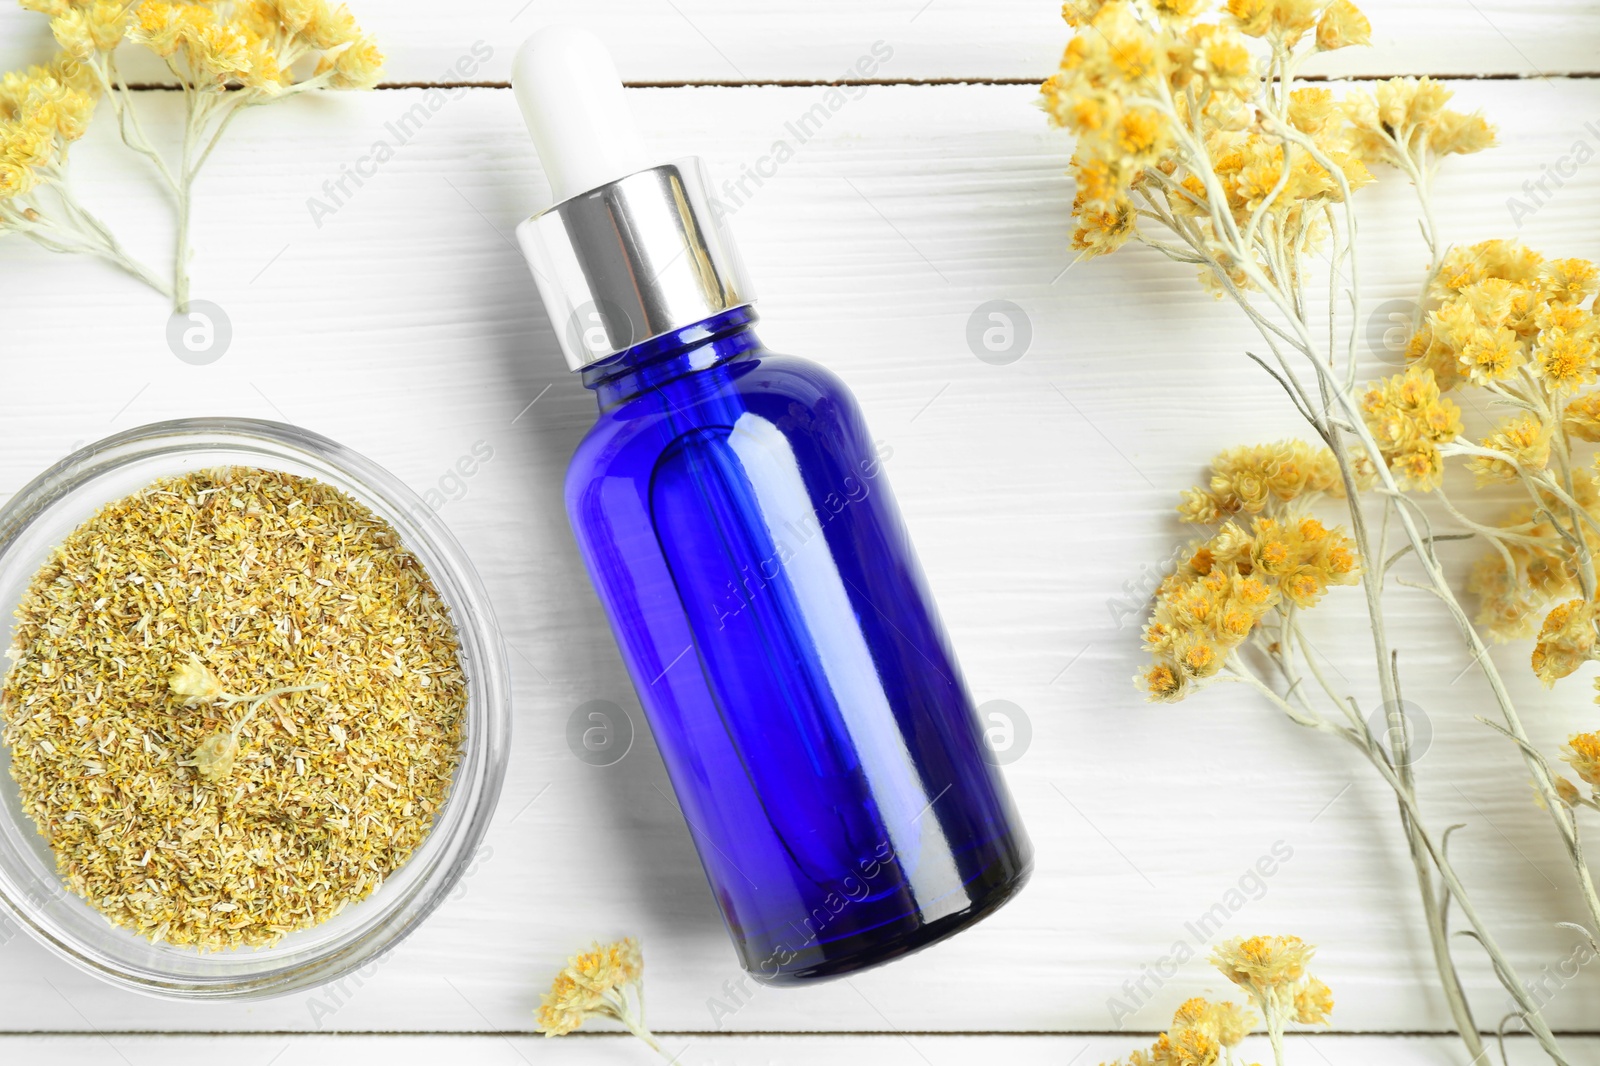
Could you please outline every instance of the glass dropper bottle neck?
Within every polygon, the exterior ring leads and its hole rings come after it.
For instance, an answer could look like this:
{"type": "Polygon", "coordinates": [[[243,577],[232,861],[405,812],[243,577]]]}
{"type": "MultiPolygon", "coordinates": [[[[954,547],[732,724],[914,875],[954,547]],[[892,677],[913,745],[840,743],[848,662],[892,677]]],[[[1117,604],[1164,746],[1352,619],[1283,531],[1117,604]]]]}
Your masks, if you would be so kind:
{"type": "Polygon", "coordinates": [[[752,306],[745,305],[638,344],[602,362],[583,368],[583,386],[596,392],[601,411],[608,411],[649,389],[658,388],[675,379],[730,361],[760,348],[753,326],[758,317],[752,306]]]}

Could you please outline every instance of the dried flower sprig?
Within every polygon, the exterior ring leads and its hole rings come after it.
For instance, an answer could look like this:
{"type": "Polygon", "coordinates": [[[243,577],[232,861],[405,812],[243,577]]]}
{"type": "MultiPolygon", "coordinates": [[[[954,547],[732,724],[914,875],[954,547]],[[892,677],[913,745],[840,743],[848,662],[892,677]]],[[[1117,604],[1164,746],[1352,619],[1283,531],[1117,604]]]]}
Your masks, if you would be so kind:
{"type": "MultiPolygon", "coordinates": [[[[1159,1035],[1148,1051],[1135,1052],[1127,1061],[1129,1066],[1230,1066],[1242,1060],[1236,1055],[1241,1044],[1264,1021],[1276,1065],[1284,1066],[1283,1035],[1288,1024],[1316,1025],[1328,1023],[1334,1005],[1329,987],[1305,971],[1315,948],[1294,936],[1257,936],[1230,940],[1216,948],[1210,961],[1221,973],[1250,996],[1255,1011],[1229,1001],[1214,1002],[1197,996],[1183,1003],[1174,1014],[1171,1028],[1159,1035]]],[[[1122,1066],[1121,1060],[1101,1066],[1122,1066]]]]}
{"type": "MultiPolygon", "coordinates": [[[[1482,116],[1451,110],[1449,89],[1431,79],[1397,78],[1337,98],[1328,88],[1295,84],[1301,64],[1322,52],[1367,42],[1371,26],[1349,0],[1069,0],[1063,15],[1075,30],[1059,71],[1041,87],[1051,121],[1077,134],[1073,243],[1083,256],[1106,254],[1134,239],[1197,269],[1206,288],[1235,302],[1259,330],[1267,353],[1250,357],[1270,373],[1327,448],[1350,516],[1347,528],[1307,527],[1349,562],[1336,569],[1278,536],[1307,515],[1309,502],[1269,490],[1254,449],[1219,456],[1208,481],[1186,493],[1178,511],[1185,520],[1222,526],[1161,586],[1145,638],[1155,660],[1138,680],[1154,700],[1178,700],[1216,681],[1245,682],[1298,722],[1354,744],[1397,795],[1445,997],[1474,1062],[1486,1053],[1453,960],[1447,908],[1458,909],[1546,1053],[1558,1064],[1568,1060],[1455,873],[1442,836],[1430,829],[1418,805],[1397,666],[1385,624],[1382,593],[1399,565],[1416,566],[1461,633],[1502,712],[1501,730],[1516,742],[1574,864],[1594,937],[1600,936],[1600,910],[1571,809],[1582,797],[1533,747],[1483,640],[1447,581],[1435,547],[1442,540],[1487,535],[1496,552],[1474,575],[1489,625],[1512,634],[1550,610],[1534,669],[1551,679],[1594,656],[1591,610],[1564,601],[1595,602],[1592,554],[1600,536],[1595,477],[1570,460],[1570,441],[1600,438],[1600,398],[1583,392],[1600,372],[1591,310],[1594,271],[1577,260],[1546,267],[1524,251],[1498,242],[1453,252],[1440,241],[1430,188],[1441,159],[1492,146],[1495,133],[1482,116]],[[1351,197],[1382,167],[1396,167],[1416,186],[1431,261],[1425,291],[1434,306],[1418,305],[1405,372],[1358,388],[1359,289],[1351,197]],[[1338,577],[1359,579],[1366,601],[1389,744],[1380,739],[1349,696],[1322,674],[1300,631],[1300,617],[1338,577]],[[1460,456],[1480,482],[1519,484],[1528,491],[1529,504],[1498,526],[1467,520],[1441,490],[1446,460],[1460,456]],[[1465,438],[1461,408],[1446,395],[1462,381],[1491,391],[1512,415],[1478,442],[1465,438]],[[1263,532],[1300,584],[1265,581],[1260,563],[1263,532]],[[1315,313],[1307,292],[1321,273],[1316,257],[1328,261],[1326,321],[1315,313]],[[1438,533],[1418,496],[1436,501],[1466,531],[1438,533]],[[1392,529],[1405,539],[1399,552],[1387,547],[1392,529]],[[1369,518],[1364,491],[1380,513],[1369,518]]],[[[1600,746],[1586,733],[1569,744],[1567,761],[1592,773],[1600,746]]]]}
{"type": "Polygon", "coordinates": [[[550,991],[541,995],[541,1004],[535,1012],[536,1028],[547,1037],[566,1036],[594,1018],[606,1018],[617,1022],[669,1061],[673,1059],[646,1025],[644,1011],[643,960],[638,941],[630,937],[604,945],[595,941],[591,951],[573,955],[553,981],[550,991]]]}
{"type": "Polygon", "coordinates": [[[176,668],[168,680],[168,686],[174,695],[183,697],[185,707],[195,707],[213,703],[225,707],[241,703],[249,703],[246,713],[230,727],[206,736],[180,764],[194,767],[199,775],[215,783],[226,781],[231,774],[238,754],[241,732],[261,706],[280,695],[297,692],[327,690],[324,684],[279,687],[255,696],[236,695],[226,691],[217,675],[196,656],[191,655],[188,661],[176,668]]]}
{"type": "Polygon", "coordinates": [[[376,84],[384,61],[373,39],[362,32],[345,6],[323,0],[20,0],[21,6],[47,15],[61,54],[49,64],[0,78],[0,235],[16,231],[54,252],[89,252],[115,264],[185,308],[189,298],[190,232],[194,183],[235,117],[245,110],[318,89],[366,89],[376,84]],[[151,163],[177,208],[175,247],[170,282],[132,257],[103,223],[80,204],[67,181],[68,147],[82,136],[100,98],[112,108],[124,143],[151,163]],[[134,97],[118,68],[118,53],[125,44],[144,46],[162,59],[183,92],[186,116],[180,158],[170,162],[147,138],[134,97]]]}

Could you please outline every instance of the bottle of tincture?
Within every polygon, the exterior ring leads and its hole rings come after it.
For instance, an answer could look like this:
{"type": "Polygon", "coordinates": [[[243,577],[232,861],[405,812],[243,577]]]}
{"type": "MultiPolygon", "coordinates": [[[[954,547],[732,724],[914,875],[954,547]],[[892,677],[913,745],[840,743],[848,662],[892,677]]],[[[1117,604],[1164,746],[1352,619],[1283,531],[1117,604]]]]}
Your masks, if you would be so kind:
{"type": "Polygon", "coordinates": [[[1007,794],[887,481],[892,449],[872,436],[851,393],[831,371],[766,349],[756,335],[752,293],[729,237],[708,205],[707,181],[697,160],[650,165],[605,47],[582,29],[555,26],[533,36],[518,58],[514,85],[557,203],[521,224],[518,234],[568,362],[598,399],[599,418],[571,460],[565,499],[577,543],[612,627],[740,959],[751,974],[777,984],[845,974],[916,951],[980,920],[1017,892],[1031,870],[1031,848],[1007,794]]]}

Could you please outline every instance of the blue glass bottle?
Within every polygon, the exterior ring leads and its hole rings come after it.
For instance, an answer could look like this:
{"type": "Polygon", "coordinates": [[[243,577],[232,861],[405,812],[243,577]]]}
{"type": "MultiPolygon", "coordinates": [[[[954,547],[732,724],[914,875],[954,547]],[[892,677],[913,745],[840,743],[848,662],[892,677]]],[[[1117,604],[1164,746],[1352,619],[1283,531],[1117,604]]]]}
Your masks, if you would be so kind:
{"type": "Polygon", "coordinates": [[[911,952],[977,921],[1012,896],[1029,874],[1030,850],[995,766],[988,761],[980,724],[910,545],[885,475],[891,448],[872,439],[849,390],[817,364],[766,352],[753,332],[754,312],[745,306],[650,341],[584,370],[584,383],[599,395],[600,419],[574,455],[567,479],[567,506],[579,546],[611,623],[745,969],[778,983],[845,973],[911,952]]]}
{"type": "Polygon", "coordinates": [[[571,459],[565,500],[578,546],[612,627],[742,964],[760,980],[789,983],[849,973],[917,950],[981,919],[1011,897],[1028,878],[1032,857],[908,538],[885,475],[893,450],[870,436],[854,397],[834,375],[814,363],[766,351],[756,336],[749,284],[696,161],[634,169],[639,148],[604,47],[582,31],[561,28],[535,35],[518,58],[514,83],[560,202],[522,223],[517,231],[569,364],[598,396],[599,419],[571,459]]]}

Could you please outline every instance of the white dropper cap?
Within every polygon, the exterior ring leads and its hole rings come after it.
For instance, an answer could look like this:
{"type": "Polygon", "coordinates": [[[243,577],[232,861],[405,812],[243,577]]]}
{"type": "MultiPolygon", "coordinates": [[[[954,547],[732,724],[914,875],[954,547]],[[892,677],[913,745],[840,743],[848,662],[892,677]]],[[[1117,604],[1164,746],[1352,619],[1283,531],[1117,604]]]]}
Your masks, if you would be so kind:
{"type": "Polygon", "coordinates": [[[621,80],[608,50],[598,36],[576,25],[553,25],[535,32],[521,48],[514,63],[513,88],[557,203],[651,166],[637,127],[626,101],[621,80]]]}

